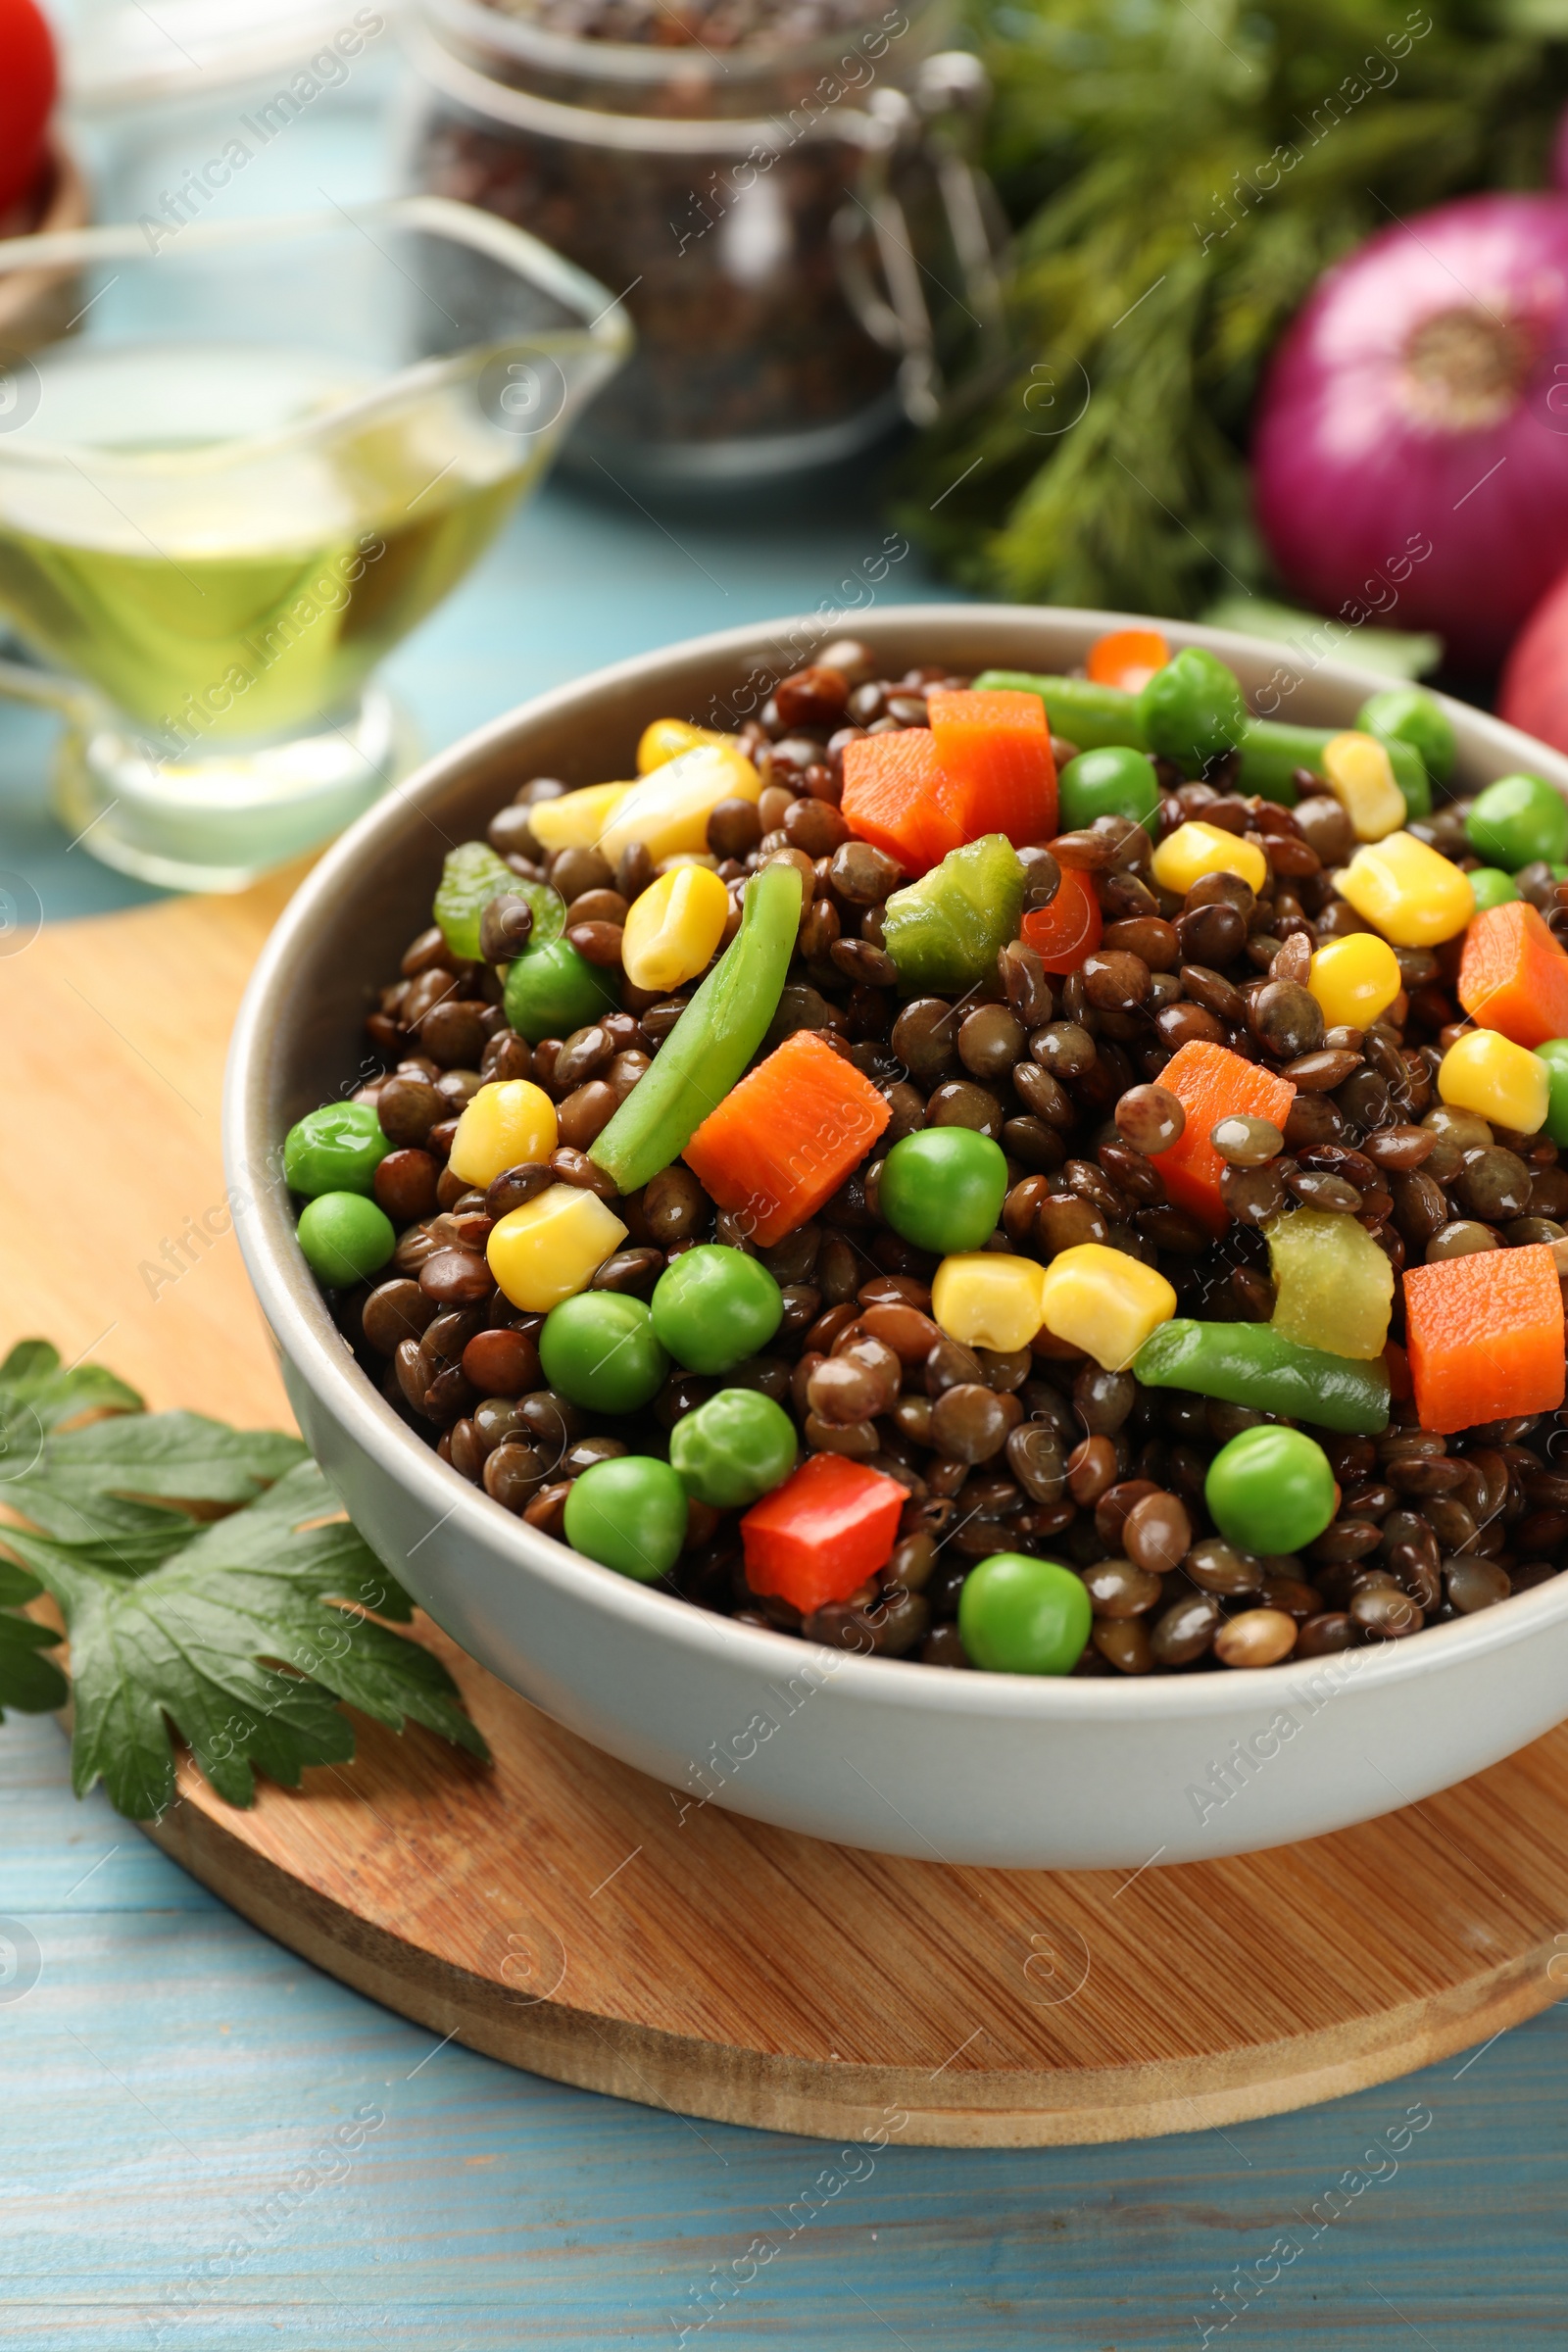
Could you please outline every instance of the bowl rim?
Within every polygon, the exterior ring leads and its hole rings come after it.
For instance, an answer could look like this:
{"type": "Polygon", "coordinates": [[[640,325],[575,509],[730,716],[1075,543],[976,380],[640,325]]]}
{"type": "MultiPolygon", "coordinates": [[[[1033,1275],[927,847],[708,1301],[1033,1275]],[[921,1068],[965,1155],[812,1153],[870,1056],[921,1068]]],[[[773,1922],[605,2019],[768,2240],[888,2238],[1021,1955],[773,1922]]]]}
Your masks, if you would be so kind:
{"type": "MultiPolygon", "coordinates": [[[[377,801],[327,850],[284,907],[251,975],[232,1033],[221,1102],[224,1165],[236,1232],[255,1292],[279,1346],[322,1405],[380,1470],[429,1509],[432,1527],[451,1525],[481,1548],[512,1553],[564,1597],[592,1604],[656,1645],[664,1639],[716,1665],[753,1666],[768,1677],[810,1660],[858,1704],[1044,1723],[1185,1720],[1214,1713],[1235,1714],[1273,1695],[1280,1710],[1321,1695],[1321,1682],[1387,1690],[1507,1646],[1568,1616],[1568,1573],[1471,1616],[1422,1630],[1418,1637],[1263,1668],[1111,1679],[942,1672],[914,1661],[863,1655],[735,1623],[686,1599],[620,1576],[529,1526],[464,1479],[397,1416],[345,1348],[297,1244],[276,1144],[261,1131],[268,1047],[279,1021],[278,995],[300,939],[320,929],[365,850],[425,822],[450,785],[539,718],[568,712],[579,702],[624,686],[654,686],[675,661],[754,655],[761,648],[827,640],[849,628],[941,632],[988,615],[1009,628],[1052,621],[1095,633],[1151,622],[1151,616],[1074,608],[936,602],[751,622],[667,645],[544,691],[461,738],[377,801]]],[[[1304,667],[1295,647],[1197,622],[1153,620],[1172,644],[1304,667]]],[[[1480,721],[1568,798],[1568,760],[1488,713],[1440,694],[1439,703],[1464,728],[1480,721]]],[[[1394,682],[1350,663],[1327,660],[1310,663],[1310,675],[1363,697],[1394,682]]]]}

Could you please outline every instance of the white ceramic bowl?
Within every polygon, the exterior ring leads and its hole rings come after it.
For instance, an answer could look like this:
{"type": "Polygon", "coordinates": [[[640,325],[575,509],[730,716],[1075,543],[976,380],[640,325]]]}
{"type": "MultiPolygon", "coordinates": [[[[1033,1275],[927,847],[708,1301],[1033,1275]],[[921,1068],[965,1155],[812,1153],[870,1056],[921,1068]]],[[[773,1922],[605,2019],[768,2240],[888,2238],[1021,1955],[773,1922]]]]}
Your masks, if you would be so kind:
{"type": "MultiPolygon", "coordinates": [[[[1129,1868],[1263,1848],[1365,1820],[1462,1779],[1530,1741],[1568,1712],[1568,1577],[1399,1643],[1263,1670],[1108,1681],[991,1676],[830,1652],[737,1624],[619,1577],[533,1531],[462,1479],[401,1422],[350,1357],[297,1248],[278,1148],[292,1121],[335,1093],[365,1053],[361,1023],[376,987],[425,921],[444,848],[475,834],[525,776],[547,772],[580,784],[626,772],[638,731],[653,716],[749,710],[824,637],[811,619],[735,630],[616,666],[536,700],[460,743],[372,808],[323,858],[285,911],[258,965],[233,1035],[225,1108],[227,1168],[240,1239],[302,1429],[364,1534],[438,1623],[485,1666],[557,1719],[678,1792],[845,1844],[976,1865],[1129,1868]]],[[[1060,672],[1123,615],[1023,608],[928,606],[854,616],[889,675],[916,662],[1060,672]]],[[[1172,641],[1209,645],[1235,666],[1249,692],[1285,684],[1277,714],[1307,724],[1348,723],[1377,678],[1335,662],[1308,670],[1275,644],[1177,624],[1172,641]]],[[[1526,765],[1568,793],[1568,762],[1471,708],[1448,704],[1469,787],[1526,765]]]]}

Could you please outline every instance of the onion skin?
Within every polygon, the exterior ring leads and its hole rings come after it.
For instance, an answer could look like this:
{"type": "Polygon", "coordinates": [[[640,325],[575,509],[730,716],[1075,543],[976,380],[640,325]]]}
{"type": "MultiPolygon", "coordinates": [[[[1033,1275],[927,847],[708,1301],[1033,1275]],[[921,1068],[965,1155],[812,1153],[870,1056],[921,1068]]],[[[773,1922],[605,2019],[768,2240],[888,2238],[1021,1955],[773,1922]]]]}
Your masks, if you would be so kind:
{"type": "Polygon", "coordinates": [[[1559,751],[1568,752],[1568,574],[1562,575],[1532,613],[1510,651],[1498,689],[1497,713],[1507,722],[1559,751]]]}
{"type": "Polygon", "coordinates": [[[1491,667],[1561,569],[1568,547],[1568,196],[1495,194],[1457,200],[1383,231],[1325,275],[1276,352],[1258,406],[1252,449],[1257,520],[1284,580],[1314,609],[1346,619],[1439,631],[1457,665],[1491,667]]]}

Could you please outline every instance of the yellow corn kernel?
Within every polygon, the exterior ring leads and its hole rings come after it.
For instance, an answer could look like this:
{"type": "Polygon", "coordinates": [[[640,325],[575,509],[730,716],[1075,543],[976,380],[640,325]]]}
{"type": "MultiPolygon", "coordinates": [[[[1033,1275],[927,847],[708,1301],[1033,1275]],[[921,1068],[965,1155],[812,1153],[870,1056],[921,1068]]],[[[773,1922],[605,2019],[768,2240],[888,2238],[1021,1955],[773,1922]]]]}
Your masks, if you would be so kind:
{"type": "Polygon", "coordinates": [[[707,851],[707,822],[713,808],[722,800],[741,797],[755,804],[760,796],[760,780],[753,763],[735,746],[701,744],[656,769],[633,788],[616,808],[596,844],[612,865],[633,843],[643,843],[655,862],[678,853],[707,851]]]}
{"type": "Polygon", "coordinates": [[[529,827],[542,848],[552,853],[568,848],[596,847],[605,828],[616,808],[635,788],[631,783],[617,782],[591,786],[528,808],[529,827]]]}
{"type": "Polygon", "coordinates": [[[586,1289],[598,1268],[625,1240],[628,1228],[595,1193],[559,1183],[501,1218],[491,1231],[486,1253],[492,1275],[511,1303],[525,1312],[544,1313],[586,1289]]]}
{"type": "Polygon", "coordinates": [[[1348,865],[1334,875],[1335,888],[1394,947],[1434,947],[1459,934],[1475,912],[1474,893],[1468,877],[1458,866],[1402,829],[1358,850],[1348,865]]]}
{"type": "Polygon", "coordinates": [[[1532,1135],[1543,1126],[1550,1100],[1550,1069],[1540,1056],[1494,1031],[1479,1029],[1463,1033],[1448,1050],[1438,1070],[1438,1089],[1443,1102],[1455,1108],[1471,1111],[1493,1124],[1532,1135]]]}
{"type": "Polygon", "coordinates": [[[1335,939],[1313,955],[1307,981],[1308,990],[1318,1003],[1327,1027],[1346,1026],[1364,1029],[1392,1004],[1403,983],[1396,954],[1384,939],[1372,933],[1356,933],[1335,939]]]}
{"type": "Polygon", "coordinates": [[[1258,847],[1220,827],[1196,819],[1183,824],[1157,845],[1152,854],[1152,874],[1161,888],[1183,896],[1206,874],[1224,872],[1243,878],[1254,892],[1261,891],[1269,875],[1266,858],[1258,847]]]}
{"type": "Polygon", "coordinates": [[[637,989],[663,992],[673,990],[703,971],[718,947],[730,909],[729,894],[715,872],[703,865],[683,865],[662,875],[632,903],[623,930],[620,957],[627,977],[637,989]]]}
{"type": "Polygon", "coordinates": [[[528,1081],[516,1080],[485,1084],[463,1110],[453,1139],[448,1165],[468,1186],[484,1189],[503,1171],[522,1164],[546,1162],[558,1145],[558,1124],[555,1105],[543,1089],[528,1081]]]}
{"type": "Polygon", "coordinates": [[[1161,1274],[1127,1254],[1101,1244],[1087,1243],[1063,1250],[1046,1269],[1041,1319],[1053,1335],[1084,1349],[1106,1370],[1123,1370],[1156,1327],[1173,1316],[1177,1302],[1175,1290],[1161,1274]]]}
{"type": "Polygon", "coordinates": [[[639,740],[636,762],[639,776],[647,774],[700,744],[732,744],[735,739],[677,718],[662,718],[650,723],[639,740]]]}
{"type": "Polygon", "coordinates": [[[986,1251],[947,1255],[938,1268],[932,1286],[932,1315],[944,1332],[963,1346],[1009,1352],[1026,1348],[1040,1330],[1046,1269],[1035,1259],[997,1252],[986,1251]]]}
{"type": "Polygon", "coordinates": [[[1396,781],[1388,752],[1376,736],[1358,731],[1348,731],[1333,737],[1323,750],[1323,773],[1332,793],[1345,810],[1358,842],[1376,842],[1404,826],[1407,812],[1404,798],[1396,781]]]}

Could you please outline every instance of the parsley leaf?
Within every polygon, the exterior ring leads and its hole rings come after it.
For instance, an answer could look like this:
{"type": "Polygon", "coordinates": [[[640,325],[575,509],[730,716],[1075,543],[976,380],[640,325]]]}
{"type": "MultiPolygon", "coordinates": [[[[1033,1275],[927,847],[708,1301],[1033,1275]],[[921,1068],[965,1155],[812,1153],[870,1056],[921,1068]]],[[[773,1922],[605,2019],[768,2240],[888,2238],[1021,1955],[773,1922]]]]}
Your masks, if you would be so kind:
{"type": "Polygon", "coordinates": [[[150,1416],[138,1410],[44,1436],[31,1465],[15,1473],[4,1492],[14,1507],[51,1534],[70,1541],[94,1537],[110,1543],[122,1535],[149,1538],[155,1550],[160,1534],[183,1542],[190,1528],[179,1526],[178,1504],[233,1506],[251,1503],[270,1484],[308,1456],[302,1441],[278,1433],[243,1431],[184,1410],[150,1416]]]}
{"type": "Polygon", "coordinates": [[[172,1726],[219,1793],[237,1806],[253,1802],[255,1772],[295,1788],[305,1765],[347,1761],[355,1740],[342,1701],[398,1730],[415,1720],[482,1758],[488,1751],[440,1660],[365,1612],[406,1623],[413,1603],[345,1518],[337,1498],[299,1440],[266,1432],[241,1432],[190,1412],[149,1415],[111,1374],[63,1374],[45,1343],[25,1343],[0,1365],[0,1423],[18,1427],[34,1412],[40,1436],[27,1462],[0,1491],[33,1525],[0,1530],[13,1559],[0,1558],[0,1701],[35,1711],[63,1703],[67,1687],[54,1663],[37,1654],[58,1637],[10,1611],[46,1590],[67,1620],[74,1713],[73,1783],[82,1795],[101,1778],[115,1806],[137,1820],[161,1813],[175,1791],[172,1726]],[[63,1419],[109,1405],[116,1417],[66,1430],[63,1419]]]}

